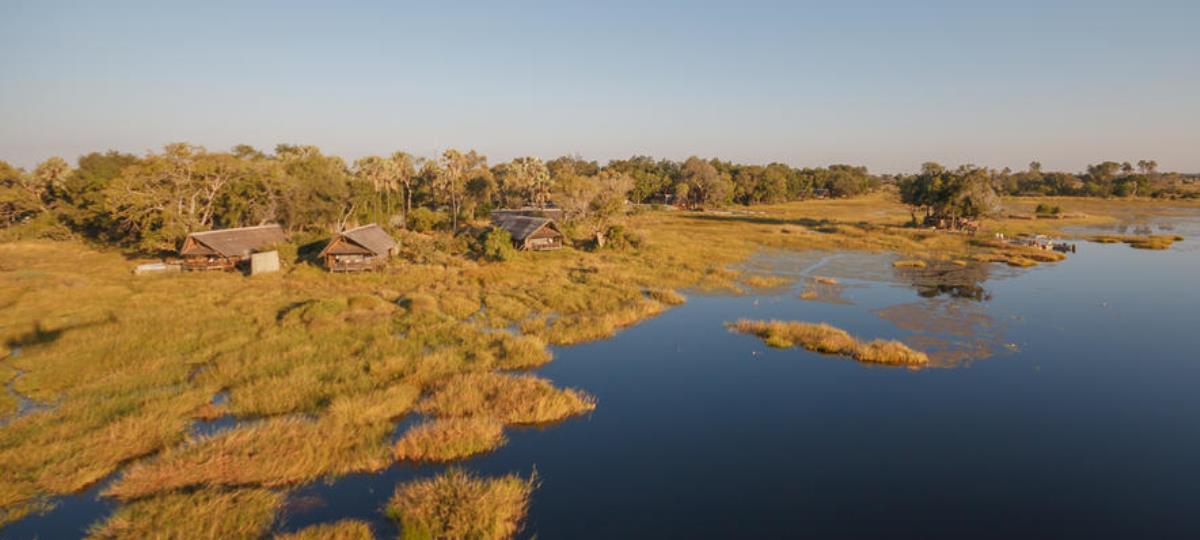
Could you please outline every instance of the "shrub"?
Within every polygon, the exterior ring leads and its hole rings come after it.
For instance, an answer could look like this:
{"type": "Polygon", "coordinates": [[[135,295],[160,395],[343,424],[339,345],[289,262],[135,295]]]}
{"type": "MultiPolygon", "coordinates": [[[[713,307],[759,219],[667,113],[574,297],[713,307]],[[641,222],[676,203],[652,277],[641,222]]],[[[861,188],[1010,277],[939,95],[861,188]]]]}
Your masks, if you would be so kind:
{"type": "Polygon", "coordinates": [[[443,212],[439,212],[422,207],[419,207],[412,210],[408,218],[408,225],[410,229],[419,232],[429,232],[444,227],[449,221],[449,216],[443,212]]]}
{"type": "Polygon", "coordinates": [[[638,234],[622,225],[618,224],[609,227],[605,234],[606,242],[605,247],[616,250],[635,249],[640,247],[642,243],[642,237],[638,234]]]}
{"type": "Polygon", "coordinates": [[[482,244],[482,254],[486,259],[494,261],[509,261],[516,257],[517,251],[513,245],[511,235],[507,230],[496,227],[485,233],[482,244]]]}

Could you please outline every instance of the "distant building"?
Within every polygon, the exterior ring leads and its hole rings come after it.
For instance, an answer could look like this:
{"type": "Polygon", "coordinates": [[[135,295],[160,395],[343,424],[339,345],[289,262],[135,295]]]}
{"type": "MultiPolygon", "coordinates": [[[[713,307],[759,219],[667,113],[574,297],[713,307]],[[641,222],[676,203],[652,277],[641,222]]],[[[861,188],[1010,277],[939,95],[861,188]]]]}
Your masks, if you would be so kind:
{"type": "Polygon", "coordinates": [[[389,258],[397,254],[397,244],[391,236],[376,224],[370,224],[341,232],[328,243],[319,255],[327,269],[333,272],[343,272],[376,270],[385,266],[389,258]]]}
{"type": "Polygon", "coordinates": [[[563,235],[559,226],[554,220],[546,218],[507,214],[493,214],[492,219],[496,226],[505,230],[510,234],[514,245],[517,249],[539,251],[560,249],[563,244],[563,235]]]}
{"type": "Polygon", "coordinates": [[[280,226],[275,224],[258,226],[208,231],[188,234],[180,250],[180,255],[183,260],[182,269],[187,270],[233,270],[240,264],[247,262],[253,253],[286,241],[286,235],[280,226]]]}

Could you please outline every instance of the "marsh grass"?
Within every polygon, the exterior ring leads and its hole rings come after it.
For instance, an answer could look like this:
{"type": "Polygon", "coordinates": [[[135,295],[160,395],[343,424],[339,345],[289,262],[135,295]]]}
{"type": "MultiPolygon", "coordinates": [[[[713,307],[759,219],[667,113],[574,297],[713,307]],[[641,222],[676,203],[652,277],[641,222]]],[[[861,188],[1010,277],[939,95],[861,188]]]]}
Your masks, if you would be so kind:
{"type": "Polygon", "coordinates": [[[387,440],[392,428],[391,421],[407,412],[418,396],[418,390],[412,386],[401,384],[387,388],[339,398],[330,405],[327,413],[315,419],[292,417],[273,418],[235,428],[170,449],[153,459],[131,465],[123,476],[104,493],[125,500],[135,499],[159,493],[198,487],[227,487],[250,486],[278,487],[311,481],[324,476],[381,470],[391,463],[387,450],[387,440]]]}
{"type": "Polygon", "coordinates": [[[746,285],[758,289],[768,289],[782,287],[790,284],[791,280],[785,277],[769,275],[754,275],[741,280],[746,285]]]}
{"type": "Polygon", "coordinates": [[[901,259],[903,260],[897,260],[893,262],[893,267],[898,268],[925,268],[928,264],[923,260],[901,259]]]}
{"type": "MultiPolygon", "coordinates": [[[[884,195],[758,207],[756,215],[712,215],[693,212],[649,212],[629,217],[627,227],[645,237],[635,248],[589,252],[571,249],[523,255],[505,263],[485,264],[461,257],[461,240],[409,233],[402,243],[408,255],[384,272],[334,276],[308,264],[297,264],[266,280],[216,273],[134,277],[129,270],[140,261],[76,242],[26,241],[0,244],[0,354],[20,346],[22,354],[5,358],[0,365],[26,372],[12,384],[18,392],[48,407],[0,426],[0,522],[43,506],[47,497],[80,491],[134,462],[116,489],[133,498],[207,486],[278,486],[353,470],[372,470],[393,461],[387,416],[399,409],[386,389],[404,384],[404,395],[436,390],[455,376],[538,366],[550,360],[547,344],[562,345],[603,338],[676,305],[677,298],[664,292],[687,287],[708,291],[734,291],[741,276],[729,268],[759,250],[857,250],[899,253],[906,257],[974,260],[1009,256],[995,247],[970,245],[963,236],[907,229],[908,209],[884,195]],[[193,420],[225,412],[244,424],[210,439],[188,440],[193,420]],[[222,389],[229,393],[225,406],[213,409],[210,397],[222,389]]],[[[496,410],[510,414],[505,422],[541,421],[592,409],[590,397],[550,388],[508,398],[493,396],[463,407],[438,405],[467,415],[496,410]],[[536,404],[521,408],[515,403],[527,397],[536,404]]],[[[1015,232],[1047,232],[1047,221],[992,223],[1015,232]]],[[[1105,209],[1054,202],[1070,209],[1102,214],[1105,209]]],[[[0,411],[13,409],[11,397],[0,396],[0,411]]],[[[1075,226],[1084,221],[1065,219],[1054,226],[1075,226]]]]}
{"type": "Polygon", "coordinates": [[[442,462],[451,461],[490,451],[504,445],[506,441],[503,432],[503,423],[493,418],[480,416],[474,417],[436,419],[411,428],[397,441],[394,451],[397,460],[442,462]]]}
{"type": "Polygon", "coordinates": [[[816,352],[850,357],[862,362],[895,365],[921,366],[929,363],[927,354],[913,350],[900,342],[879,340],[868,342],[862,342],[843,330],[824,323],[817,324],[789,321],[756,321],[743,319],[728,325],[733,331],[757,336],[769,346],[779,348],[789,348],[797,346],[816,352]]]}
{"type": "Polygon", "coordinates": [[[19,402],[17,396],[13,395],[9,386],[20,372],[4,363],[4,358],[0,356],[0,421],[18,410],[19,402]]]}
{"type": "Polygon", "coordinates": [[[1094,242],[1107,244],[1116,243],[1124,243],[1136,249],[1159,250],[1164,250],[1170,248],[1175,242],[1184,240],[1182,236],[1167,235],[1130,236],[1120,235],[1098,235],[1088,239],[1094,242]]]}
{"type": "Polygon", "coordinates": [[[121,507],[106,521],[93,525],[87,537],[94,540],[121,539],[138,540],[151,538],[187,540],[196,539],[260,539],[272,525],[275,512],[282,502],[283,494],[261,489],[227,491],[217,490],[200,490],[188,493],[175,493],[141,500],[121,507]]]}
{"type": "Polygon", "coordinates": [[[506,424],[533,424],[553,422],[594,410],[597,404],[593,397],[579,390],[555,388],[548,380],[531,375],[509,375],[486,372],[456,375],[436,386],[430,395],[417,405],[419,411],[441,417],[462,417],[483,416],[498,419],[506,424]]]}
{"type": "Polygon", "coordinates": [[[404,540],[449,539],[501,540],[511,538],[520,531],[528,510],[530,497],[537,484],[536,475],[528,479],[513,475],[491,478],[475,477],[459,469],[452,469],[436,477],[400,485],[388,504],[387,513],[400,523],[404,540]]]}
{"type": "Polygon", "coordinates": [[[685,296],[672,289],[650,289],[646,291],[647,296],[653,300],[665,305],[675,306],[684,304],[687,300],[685,296]]]}
{"type": "Polygon", "coordinates": [[[348,519],[330,523],[310,526],[295,532],[275,535],[274,540],[374,540],[375,536],[369,524],[359,520],[348,519]]]}

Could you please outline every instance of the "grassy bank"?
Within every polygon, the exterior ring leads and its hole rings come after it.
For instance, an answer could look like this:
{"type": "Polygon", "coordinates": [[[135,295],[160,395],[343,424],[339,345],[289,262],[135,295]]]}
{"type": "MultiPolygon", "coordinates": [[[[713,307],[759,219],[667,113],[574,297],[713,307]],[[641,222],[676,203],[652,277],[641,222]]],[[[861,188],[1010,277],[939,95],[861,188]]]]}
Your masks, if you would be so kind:
{"type": "MultiPolygon", "coordinates": [[[[901,253],[904,259],[926,261],[1037,261],[1032,254],[1006,245],[972,242],[965,236],[904,227],[908,209],[880,195],[858,199],[815,201],[721,213],[653,212],[630,216],[627,227],[643,239],[636,248],[591,252],[569,248],[549,253],[522,253],[506,263],[485,263],[430,251],[416,262],[397,261],[384,273],[333,276],[308,265],[293,266],[283,273],[249,278],[232,274],[184,274],[134,277],[129,270],[141,261],[74,242],[31,241],[0,245],[0,381],[12,381],[16,390],[49,408],[10,421],[0,432],[0,525],[43,507],[47,497],[77,492],[128,466],[108,493],[142,509],[121,514],[131,532],[156,519],[147,502],[288,486],[348,472],[380,470],[398,458],[389,438],[394,419],[414,407],[440,418],[490,417],[509,424],[548,422],[591,410],[596,403],[583,392],[556,388],[547,380],[496,373],[539,366],[552,359],[547,344],[567,344],[601,338],[685,301],[676,289],[736,290],[757,280],[728,269],[758,250],[843,249],[901,253]],[[193,421],[228,412],[244,423],[215,437],[193,440],[187,434],[193,421]],[[227,393],[227,404],[214,408],[212,396],[227,393]]],[[[467,441],[450,430],[413,437],[413,456],[461,456],[492,443],[488,437],[467,441]]],[[[987,225],[1032,231],[1097,222],[1101,217],[987,225]]],[[[10,396],[0,396],[0,414],[9,419],[15,405],[10,396]]],[[[405,249],[422,249],[421,239],[412,239],[405,249]]]]}

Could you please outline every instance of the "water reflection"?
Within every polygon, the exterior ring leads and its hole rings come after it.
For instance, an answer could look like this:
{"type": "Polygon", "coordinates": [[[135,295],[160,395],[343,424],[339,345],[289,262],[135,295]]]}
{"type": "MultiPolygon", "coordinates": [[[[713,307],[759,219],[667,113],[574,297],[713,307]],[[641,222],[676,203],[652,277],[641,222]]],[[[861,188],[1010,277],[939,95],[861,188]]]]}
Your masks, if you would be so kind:
{"type": "Polygon", "coordinates": [[[917,291],[922,298],[937,298],[943,296],[980,302],[991,300],[991,293],[984,287],[984,283],[993,278],[992,274],[998,265],[992,264],[945,261],[930,261],[925,268],[894,268],[894,280],[907,284],[917,291]]]}

